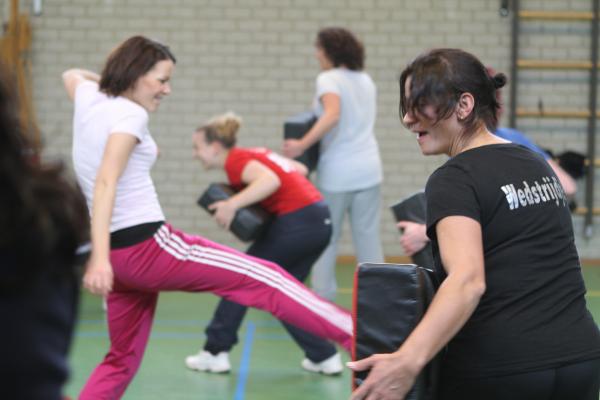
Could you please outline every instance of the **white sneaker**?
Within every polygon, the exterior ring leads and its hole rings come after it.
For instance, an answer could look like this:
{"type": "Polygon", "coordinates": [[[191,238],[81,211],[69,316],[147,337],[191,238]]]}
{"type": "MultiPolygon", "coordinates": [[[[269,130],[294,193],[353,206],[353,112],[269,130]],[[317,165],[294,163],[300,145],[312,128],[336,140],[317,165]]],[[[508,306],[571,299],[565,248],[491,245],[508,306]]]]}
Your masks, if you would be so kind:
{"type": "Polygon", "coordinates": [[[212,355],[209,351],[200,351],[199,353],[186,357],[185,361],[185,365],[189,368],[193,370],[210,372],[211,373],[226,373],[230,371],[231,367],[228,355],[228,352],[221,352],[216,355],[212,355]]]}
{"type": "Polygon", "coordinates": [[[310,360],[306,358],[302,361],[301,366],[306,370],[311,372],[320,373],[326,375],[337,375],[343,372],[343,367],[339,353],[337,353],[322,362],[315,363],[310,360]]]}

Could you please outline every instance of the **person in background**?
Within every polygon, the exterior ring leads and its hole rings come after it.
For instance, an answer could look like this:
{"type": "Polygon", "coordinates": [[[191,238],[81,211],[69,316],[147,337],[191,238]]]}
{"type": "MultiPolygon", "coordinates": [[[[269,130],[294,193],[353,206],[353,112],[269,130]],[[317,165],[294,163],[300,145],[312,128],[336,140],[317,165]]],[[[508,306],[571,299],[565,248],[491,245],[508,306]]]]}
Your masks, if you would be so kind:
{"type": "MultiPolygon", "coordinates": [[[[198,128],[193,136],[195,158],[199,159],[206,169],[221,169],[225,171],[230,185],[238,192],[225,201],[216,202],[208,207],[214,211],[214,218],[220,226],[228,229],[238,209],[258,203],[274,217],[266,229],[247,250],[246,254],[277,263],[302,283],[307,277],[313,264],[328,244],[331,236],[331,225],[329,211],[318,191],[306,177],[307,168],[301,163],[281,156],[265,148],[245,148],[236,145],[241,118],[231,112],[211,118],[207,124],[198,128]]],[[[237,333],[248,308],[222,298],[206,331],[206,342],[202,351],[185,359],[186,367],[196,370],[214,372],[228,372],[231,368],[228,353],[238,340],[237,333]]],[[[303,350],[306,358],[300,363],[304,369],[329,375],[340,374],[343,369],[340,357],[333,344],[284,322],[284,327],[303,350]]]]}
{"type": "Polygon", "coordinates": [[[498,127],[494,132],[495,135],[511,142],[525,147],[541,155],[548,163],[559,180],[566,194],[570,199],[574,197],[577,190],[577,184],[574,178],[557,163],[549,154],[534,143],[523,133],[513,128],[502,127],[498,127]]]}
{"type": "Polygon", "coordinates": [[[442,350],[440,386],[438,395],[440,400],[505,400],[570,399],[597,400],[600,388],[600,332],[586,306],[585,289],[573,232],[567,197],[551,168],[541,156],[492,134],[488,128],[496,125],[498,103],[495,94],[507,81],[503,74],[489,75],[477,57],[458,49],[435,49],[420,55],[405,68],[400,77],[400,103],[403,123],[416,135],[421,152],[426,155],[446,154],[451,158],[431,175],[426,186],[427,212],[427,233],[432,242],[436,273],[441,283],[424,317],[395,353],[375,355],[347,365],[355,371],[370,370],[368,377],[352,395],[352,400],[403,399],[424,366],[442,350]]]}
{"type": "Polygon", "coordinates": [[[7,399],[57,400],[62,399],[62,389],[67,380],[69,372],[67,357],[73,334],[77,313],[81,262],[76,254],[77,248],[87,240],[89,220],[85,200],[76,185],[65,176],[63,164],[40,164],[36,159],[33,148],[21,130],[14,87],[6,70],[0,65],[0,305],[0,317],[5,325],[0,331],[0,373],[1,377],[0,398],[7,399]]]}
{"type": "Polygon", "coordinates": [[[348,349],[351,343],[352,321],[348,312],[318,297],[276,264],[256,258],[201,237],[179,231],[166,222],[150,173],[157,156],[157,146],[148,128],[149,114],[157,110],[163,98],[171,93],[170,80],[175,68],[175,57],[165,45],[142,36],[133,36],[122,43],[109,55],[101,75],[86,70],[72,69],[63,72],[63,81],[68,97],[74,101],[73,159],[75,171],[91,212],[91,228],[92,250],[83,280],[89,292],[107,297],[107,316],[110,339],[110,350],[91,375],[81,393],[79,399],[117,399],[121,397],[140,366],[150,332],[159,292],[178,290],[192,292],[208,291],[238,303],[267,311],[279,318],[318,336],[335,341],[348,349]]]}
{"type": "Polygon", "coordinates": [[[302,139],[289,139],[284,141],[283,154],[291,158],[297,157],[318,141],[320,154],[317,169],[317,185],[331,211],[333,234],[330,244],[313,268],[311,283],[314,290],[325,298],[334,299],[337,287],[335,273],[337,246],[341,234],[345,215],[349,216],[354,246],[358,262],[383,262],[384,258],[380,237],[380,214],[382,169],[378,146],[374,133],[376,110],[376,88],[371,78],[364,70],[364,47],[353,33],[344,28],[333,27],[321,29],[318,33],[316,43],[316,56],[322,71],[317,77],[314,107],[318,120],[302,139]]]}

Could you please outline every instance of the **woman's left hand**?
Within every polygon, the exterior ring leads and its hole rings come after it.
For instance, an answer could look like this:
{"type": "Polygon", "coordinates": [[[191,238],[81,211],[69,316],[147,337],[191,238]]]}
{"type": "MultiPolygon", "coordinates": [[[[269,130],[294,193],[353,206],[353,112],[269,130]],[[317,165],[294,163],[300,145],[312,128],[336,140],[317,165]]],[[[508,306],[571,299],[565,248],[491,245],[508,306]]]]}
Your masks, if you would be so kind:
{"type": "Polygon", "coordinates": [[[286,139],[283,145],[282,152],[285,156],[293,159],[303,154],[305,150],[300,140],[296,139],[286,139]]]}
{"type": "Polygon", "coordinates": [[[218,225],[228,230],[237,210],[233,204],[226,200],[224,201],[219,201],[209,205],[208,209],[214,211],[214,217],[218,225]]]}
{"type": "Polygon", "coordinates": [[[428,244],[429,240],[426,233],[426,226],[425,224],[408,221],[399,221],[396,226],[403,232],[400,238],[400,243],[406,255],[411,256],[423,249],[428,244]]]}
{"type": "Polygon", "coordinates": [[[419,368],[411,363],[408,359],[397,353],[389,354],[377,354],[359,361],[346,364],[354,371],[370,370],[368,377],[352,394],[351,400],[402,400],[412,387],[419,372],[419,368]]]}

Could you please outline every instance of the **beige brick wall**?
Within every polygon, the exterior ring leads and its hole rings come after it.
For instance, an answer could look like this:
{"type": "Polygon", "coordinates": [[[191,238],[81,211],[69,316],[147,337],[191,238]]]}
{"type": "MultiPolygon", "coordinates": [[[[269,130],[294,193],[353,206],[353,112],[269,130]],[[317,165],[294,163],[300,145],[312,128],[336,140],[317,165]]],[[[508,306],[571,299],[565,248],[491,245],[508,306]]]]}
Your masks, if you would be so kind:
{"type": "MultiPolygon", "coordinates": [[[[497,0],[139,0],[44,0],[43,16],[33,18],[32,82],[38,119],[43,131],[48,157],[70,158],[72,104],[68,102],[61,86],[60,73],[67,68],[80,67],[99,70],[106,55],[115,44],[133,34],[141,33],[168,43],[178,59],[172,94],[151,119],[151,129],[161,149],[161,157],[153,174],[164,210],[172,224],[189,232],[203,234],[215,240],[242,248],[229,234],[220,230],[194,202],[208,182],[225,179],[220,173],[205,172],[191,158],[190,135],[194,128],[212,114],[232,109],[244,117],[241,145],[265,145],[279,150],[284,117],[309,108],[318,67],[313,55],[315,32],[322,26],[341,25],[354,30],[365,42],[367,55],[366,69],[373,77],[379,90],[376,135],[380,144],[385,174],[382,234],[386,256],[401,255],[396,232],[387,206],[422,187],[428,176],[445,157],[422,157],[414,139],[399,123],[397,78],[401,67],[424,49],[443,46],[460,47],[475,53],[486,63],[508,73],[510,49],[510,18],[499,17],[497,0]]],[[[565,58],[587,58],[589,51],[589,26],[582,23],[556,23],[551,25],[531,22],[524,26],[523,55],[530,57],[565,58]]],[[[536,106],[541,96],[545,105],[584,107],[587,101],[587,75],[579,72],[528,72],[523,74],[519,94],[520,104],[536,106]]],[[[517,124],[540,143],[556,151],[568,148],[584,151],[586,121],[574,121],[522,119],[517,124]]],[[[523,8],[588,10],[589,0],[523,0],[523,8]]],[[[581,217],[574,217],[581,256],[600,258],[600,233],[588,242],[581,239],[581,217]]],[[[347,231],[339,253],[353,254],[347,231]]],[[[8,0],[0,0],[1,19],[7,19],[8,0]]],[[[23,9],[31,3],[22,0],[23,9]]]]}

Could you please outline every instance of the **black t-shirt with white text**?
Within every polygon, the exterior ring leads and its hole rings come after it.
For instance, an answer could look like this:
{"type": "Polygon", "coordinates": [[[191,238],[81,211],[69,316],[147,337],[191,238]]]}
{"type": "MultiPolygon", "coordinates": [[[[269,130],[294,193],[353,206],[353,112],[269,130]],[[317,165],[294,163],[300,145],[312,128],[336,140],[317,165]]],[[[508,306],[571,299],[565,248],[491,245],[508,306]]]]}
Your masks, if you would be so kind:
{"type": "Polygon", "coordinates": [[[437,222],[448,216],[466,216],[480,223],[482,230],[486,283],[486,291],[472,316],[448,345],[444,357],[444,375],[464,377],[479,377],[504,375],[553,368],[562,364],[600,358],[600,332],[586,306],[585,289],[574,239],[571,217],[564,191],[548,163],[540,156],[523,147],[512,144],[494,144],[467,150],[449,160],[432,174],[426,186],[427,207],[427,232],[432,241],[437,273],[441,281],[447,276],[441,264],[435,229],[437,222]]]}

